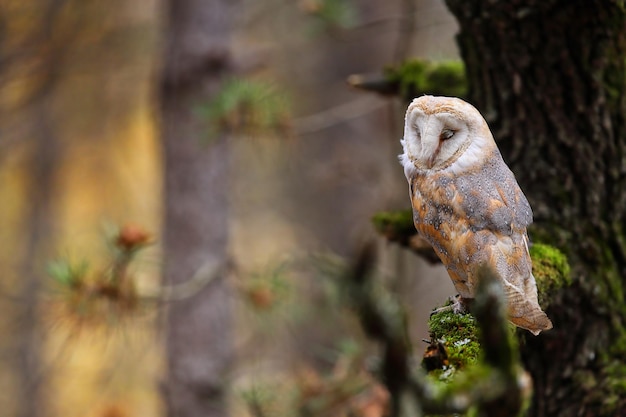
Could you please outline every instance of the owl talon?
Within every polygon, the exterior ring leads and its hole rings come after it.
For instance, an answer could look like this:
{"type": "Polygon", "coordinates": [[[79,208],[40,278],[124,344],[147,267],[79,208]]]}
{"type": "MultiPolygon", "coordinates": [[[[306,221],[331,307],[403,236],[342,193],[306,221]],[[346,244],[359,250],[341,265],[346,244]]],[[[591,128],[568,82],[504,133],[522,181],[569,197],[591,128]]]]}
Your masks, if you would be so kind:
{"type": "Polygon", "coordinates": [[[470,312],[470,307],[474,299],[470,298],[464,298],[459,295],[455,297],[455,301],[453,301],[453,311],[458,314],[466,314],[470,312]]]}
{"type": "Polygon", "coordinates": [[[435,309],[431,311],[430,316],[443,312],[451,311],[456,314],[467,314],[469,311],[469,307],[471,303],[472,299],[467,298],[463,298],[459,295],[448,298],[451,304],[435,309]]]}
{"type": "Polygon", "coordinates": [[[444,312],[453,311],[453,305],[447,305],[442,307],[434,309],[431,311],[430,316],[431,317],[436,314],[438,314],[444,312]]]}

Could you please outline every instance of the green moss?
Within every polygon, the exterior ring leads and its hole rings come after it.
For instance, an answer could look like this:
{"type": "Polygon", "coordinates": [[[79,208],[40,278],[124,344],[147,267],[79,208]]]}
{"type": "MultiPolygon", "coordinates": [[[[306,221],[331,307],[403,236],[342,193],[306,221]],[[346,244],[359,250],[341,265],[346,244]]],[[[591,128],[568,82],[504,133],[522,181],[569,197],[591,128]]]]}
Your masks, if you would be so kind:
{"type": "Polygon", "coordinates": [[[464,65],[462,61],[447,61],[435,62],[417,59],[406,61],[398,67],[389,67],[385,69],[385,76],[389,82],[397,84],[399,93],[405,100],[410,101],[415,97],[425,94],[464,97],[467,92],[467,85],[464,65]]]}
{"type": "Polygon", "coordinates": [[[533,274],[536,280],[538,289],[539,302],[542,307],[547,308],[556,291],[563,287],[571,284],[570,266],[566,257],[561,251],[551,246],[543,244],[534,244],[530,249],[530,253],[533,265],[533,274]]]}
{"type": "Polygon", "coordinates": [[[432,339],[440,341],[446,348],[448,362],[444,369],[429,374],[436,394],[436,400],[448,401],[452,398],[464,398],[472,405],[465,415],[490,415],[498,408],[511,411],[506,415],[516,416],[523,414],[529,403],[529,390],[521,389],[520,379],[524,371],[519,362],[516,345],[513,338],[515,327],[511,324],[507,325],[502,289],[493,270],[482,267],[479,271],[480,279],[476,297],[472,306],[475,315],[453,313],[453,311],[442,311],[431,316],[429,323],[432,339]]]}
{"type": "Polygon", "coordinates": [[[620,335],[617,339],[606,351],[602,356],[603,370],[603,375],[602,382],[604,386],[602,402],[605,409],[610,410],[618,405],[620,398],[624,398],[626,394],[626,329],[622,329],[620,335]]]}
{"type": "Polygon", "coordinates": [[[428,323],[430,331],[431,339],[440,341],[445,347],[448,359],[448,364],[444,369],[432,371],[431,375],[442,381],[448,381],[459,371],[477,363],[480,356],[480,345],[478,337],[478,329],[474,317],[469,314],[458,314],[451,311],[444,311],[432,315],[428,323]]]}
{"type": "Polygon", "coordinates": [[[409,238],[417,233],[413,221],[413,214],[411,209],[405,210],[390,212],[381,212],[374,215],[372,221],[377,231],[391,241],[404,242],[408,241],[409,238]]]}
{"type": "Polygon", "coordinates": [[[626,232],[621,224],[613,224],[613,231],[612,242],[600,241],[593,242],[599,247],[600,254],[596,258],[600,260],[599,266],[592,272],[593,281],[595,285],[593,289],[593,294],[601,305],[605,306],[609,310],[619,314],[623,317],[626,316],[626,306],[623,301],[624,299],[624,285],[621,270],[620,262],[615,255],[624,249],[624,236],[626,232]]]}
{"type": "Polygon", "coordinates": [[[276,134],[284,136],[290,134],[290,103],[286,94],[270,83],[248,79],[234,78],[226,81],[213,100],[200,108],[201,113],[206,116],[208,123],[208,137],[211,139],[224,132],[246,135],[253,137],[263,135],[276,134]]]}

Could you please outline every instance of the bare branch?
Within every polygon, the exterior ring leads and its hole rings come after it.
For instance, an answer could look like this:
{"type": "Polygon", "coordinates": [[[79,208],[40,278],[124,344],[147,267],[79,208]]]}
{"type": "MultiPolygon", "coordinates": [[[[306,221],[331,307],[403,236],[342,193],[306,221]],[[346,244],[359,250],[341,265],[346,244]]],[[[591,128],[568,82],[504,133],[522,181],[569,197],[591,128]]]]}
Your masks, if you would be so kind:
{"type": "Polygon", "coordinates": [[[304,135],[314,133],[351,120],[361,117],[378,110],[382,109],[388,103],[375,98],[360,98],[350,102],[342,104],[324,111],[300,118],[294,120],[293,124],[296,134],[304,135]]]}

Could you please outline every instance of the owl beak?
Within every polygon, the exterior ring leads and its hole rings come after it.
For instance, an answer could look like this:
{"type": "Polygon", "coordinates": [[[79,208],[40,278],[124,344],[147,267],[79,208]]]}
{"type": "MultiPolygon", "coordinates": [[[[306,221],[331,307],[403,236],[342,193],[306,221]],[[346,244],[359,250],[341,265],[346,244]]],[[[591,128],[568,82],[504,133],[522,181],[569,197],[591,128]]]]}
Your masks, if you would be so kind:
{"type": "Polygon", "coordinates": [[[431,154],[427,161],[427,165],[428,169],[432,169],[434,165],[436,158],[438,155],[440,151],[441,147],[441,141],[439,141],[437,146],[435,150],[431,154]]]}
{"type": "Polygon", "coordinates": [[[427,168],[431,170],[434,164],[435,156],[437,155],[433,154],[427,161],[427,168]]]}

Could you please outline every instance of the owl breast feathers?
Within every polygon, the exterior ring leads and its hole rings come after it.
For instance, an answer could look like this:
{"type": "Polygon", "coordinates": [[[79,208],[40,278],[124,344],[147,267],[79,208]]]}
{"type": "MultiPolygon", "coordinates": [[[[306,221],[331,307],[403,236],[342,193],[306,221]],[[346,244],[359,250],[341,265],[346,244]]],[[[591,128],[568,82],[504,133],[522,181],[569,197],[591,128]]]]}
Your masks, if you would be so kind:
{"type": "Polygon", "coordinates": [[[400,157],[409,185],[415,225],[420,235],[430,243],[446,268],[460,297],[467,299],[474,298],[477,283],[476,272],[480,265],[487,264],[493,269],[503,285],[508,302],[509,319],[516,325],[535,333],[552,328],[552,323],[538,305],[536,284],[533,276],[526,229],[532,221],[532,211],[513,174],[503,160],[485,120],[473,106],[457,98],[423,96],[413,101],[406,112],[404,139],[402,141],[404,153],[400,157]]]}

